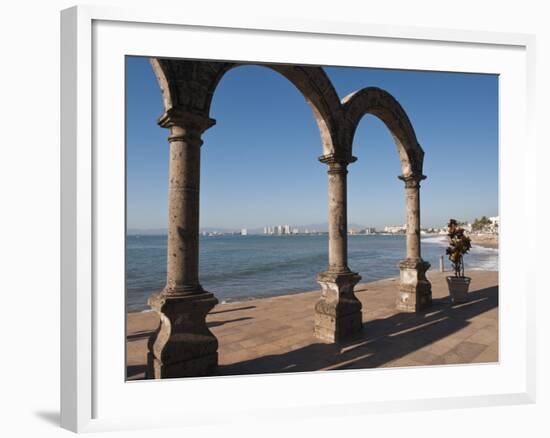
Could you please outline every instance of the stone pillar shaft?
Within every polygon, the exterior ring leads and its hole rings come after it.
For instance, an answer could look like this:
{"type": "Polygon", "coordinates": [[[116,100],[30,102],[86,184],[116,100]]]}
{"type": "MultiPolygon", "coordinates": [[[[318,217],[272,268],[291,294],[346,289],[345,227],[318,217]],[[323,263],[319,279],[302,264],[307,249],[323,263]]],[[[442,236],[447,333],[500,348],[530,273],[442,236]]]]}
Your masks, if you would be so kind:
{"type": "Polygon", "coordinates": [[[328,223],[329,243],[329,272],[349,272],[347,253],[347,167],[349,162],[353,162],[357,159],[353,156],[347,160],[342,159],[338,159],[332,156],[323,156],[319,160],[328,165],[328,193],[329,215],[328,223]]]}
{"type": "Polygon", "coordinates": [[[209,118],[177,110],[170,110],[158,121],[161,126],[170,129],[169,208],[167,254],[167,279],[164,289],[150,297],[148,303],[159,315],[160,323],[154,334],[149,338],[147,378],[171,378],[208,375],[214,373],[218,360],[217,350],[219,342],[206,325],[206,315],[218,302],[212,293],[203,290],[200,284],[198,272],[199,263],[199,207],[201,134],[215,122],[209,118]]]}
{"type": "Polygon", "coordinates": [[[315,322],[314,333],[316,337],[325,342],[337,342],[349,337],[361,330],[362,324],[361,302],[355,297],[353,289],[361,278],[357,273],[351,272],[348,266],[347,247],[347,167],[348,163],[355,161],[355,157],[337,157],[333,155],[320,157],[320,161],[328,165],[329,237],[329,262],[328,271],[317,274],[317,280],[322,289],[321,296],[315,307],[315,322]]]}
{"type": "Polygon", "coordinates": [[[349,271],[347,256],[347,164],[337,163],[329,165],[328,176],[329,216],[328,226],[329,230],[329,271],[334,272],[344,272],[349,271]]]}
{"type": "Polygon", "coordinates": [[[426,178],[422,175],[399,176],[405,183],[406,228],[406,258],[400,264],[400,282],[396,305],[399,310],[406,312],[414,312],[419,311],[431,305],[432,301],[431,290],[431,285],[426,276],[426,272],[429,268],[430,264],[422,260],[421,255],[420,226],[420,181],[426,178]]]}
{"type": "Polygon", "coordinates": [[[405,189],[406,211],[406,253],[407,259],[413,260],[417,260],[421,259],[420,228],[420,185],[418,179],[410,180],[405,179],[406,185],[405,189]]]}
{"type": "Polygon", "coordinates": [[[170,145],[169,192],[167,263],[167,270],[166,293],[177,294],[193,292],[202,290],[198,278],[199,260],[199,201],[200,179],[200,152],[202,141],[199,133],[191,131],[181,126],[171,126],[170,145]]]}

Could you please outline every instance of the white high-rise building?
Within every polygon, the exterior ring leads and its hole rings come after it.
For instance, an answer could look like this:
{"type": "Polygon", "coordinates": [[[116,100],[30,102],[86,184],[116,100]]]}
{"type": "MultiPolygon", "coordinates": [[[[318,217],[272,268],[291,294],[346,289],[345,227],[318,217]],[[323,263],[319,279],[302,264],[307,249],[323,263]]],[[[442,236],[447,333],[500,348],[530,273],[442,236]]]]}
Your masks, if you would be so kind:
{"type": "Polygon", "coordinates": [[[246,236],[247,234],[247,230],[248,229],[245,228],[241,229],[241,234],[242,236],[246,236]]]}
{"type": "Polygon", "coordinates": [[[401,225],[403,226],[385,226],[384,231],[384,232],[393,234],[405,232],[406,230],[406,225],[401,225]]]}

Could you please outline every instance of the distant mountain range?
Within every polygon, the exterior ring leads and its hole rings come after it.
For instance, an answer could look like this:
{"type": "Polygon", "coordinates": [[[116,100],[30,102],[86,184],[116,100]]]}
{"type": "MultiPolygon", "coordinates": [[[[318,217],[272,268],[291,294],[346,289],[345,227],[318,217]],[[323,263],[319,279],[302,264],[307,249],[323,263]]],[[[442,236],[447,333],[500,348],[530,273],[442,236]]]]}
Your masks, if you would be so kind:
{"type": "MultiPolygon", "coordinates": [[[[132,235],[163,235],[167,234],[167,229],[165,228],[142,229],[128,228],[127,230],[127,234],[132,235]]],[[[302,231],[306,229],[324,232],[328,231],[328,223],[318,223],[316,224],[297,225],[289,224],[293,228],[297,227],[302,231]]],[[[234,228],[212,227],[201,227],[199,232],[216,232],[214,231],[225,233],[239,232],[241,230],[234,228]]],[[[247,228],[248,234],[263,234],[263,227],[259,228],[247,228]]],[[[362,229],[366,228],[366,226],[354,223],[350,223],[347,228],[362,229]]]]}

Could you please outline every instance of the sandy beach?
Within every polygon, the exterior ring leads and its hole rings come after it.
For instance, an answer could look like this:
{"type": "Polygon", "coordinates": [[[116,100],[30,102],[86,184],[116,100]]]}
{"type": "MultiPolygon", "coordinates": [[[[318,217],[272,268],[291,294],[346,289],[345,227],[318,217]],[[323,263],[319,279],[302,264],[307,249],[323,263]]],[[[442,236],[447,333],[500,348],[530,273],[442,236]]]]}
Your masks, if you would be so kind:
{"type": "MultiPolygon", "coordinates": [[[[467,234],[470,238],[473,245],[490,248],[498,249],[499,245],[498,239],[498,235],[492,234],[467,234]]],[[[425,238],[442,237],[446,237],[446,234],[426,234],[422,236],[425,238]]]]}
{"type": "Polygon", "coordinates": [[[491,248],[499,248],[498,241],[498,235],[490,234],[470,234],[469,237],[471,238],[472,244],[484,247],[491,248]]]}
{"type": "MultiPolygon", "coordinates": [[[[354,289],[363,306],[363,330],[357,337],[343,344],[323,344],[313,337],[313,309],[320,292],[316,291],[217,305],[207,318],[208,325],[219,341],[219,375],[254,374],[264,373],[382,367],[393,367],[491,362],[498,361],[498,271],[471,271],[467,273],[472,279],[468,303],[451,306],[445,278],[449,274],[429,271],[429,278],[432,283],[433,306],[426,311],[415,314],[398,312],[395,308],[395,297],[399,280],[395,278],[360,284],[354,289]]],[[[157,314],[151,312],[128,313],[127,324],[127,376],[129,380],[144,379],[147,339],[158,324],[157,314]]]]}

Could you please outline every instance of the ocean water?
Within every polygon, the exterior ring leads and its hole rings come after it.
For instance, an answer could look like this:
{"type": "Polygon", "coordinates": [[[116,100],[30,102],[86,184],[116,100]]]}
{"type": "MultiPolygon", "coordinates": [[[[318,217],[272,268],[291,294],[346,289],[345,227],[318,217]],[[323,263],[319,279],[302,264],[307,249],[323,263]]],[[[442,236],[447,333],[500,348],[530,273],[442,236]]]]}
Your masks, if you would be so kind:
{"type": "MultiPolygon", "coordinates": [[[[221,302],[237,301],[246,299],[295,293],[318,289],[319,285],[315,281],[316,273],[326,270],[328,261],[328,247],[327,236],[274,236],[251,235],[247,236],[214,236],[200,237],[200,277],[203,288],[214,293],[221,302]]],[[[147,297],[164,286],[166,273],[166,236],[137,236],[129,235],[127,239],[126,264],[127,311],[147,310],[147,297]]],[[[405,256],[405,236],[357,235],[348,237],[349,267],[361,275],[364,282],[399,276],[398,264],[405,256]]],[[[475,269],[498,270],[498,250],[475,246],[465,258],[466,271],[475,269]]],[[[446,240],[445,236],[422,238],[422,258],[432,264],[432,270],[439,270],[439,256],[445,254],[446,240]]],[[[450,263],[445,256],[445,268],[450,270],[450,263]]]]}

